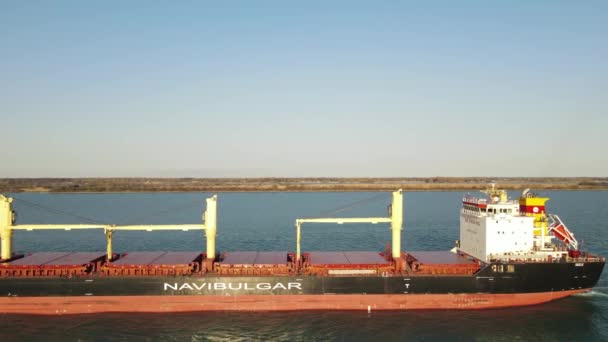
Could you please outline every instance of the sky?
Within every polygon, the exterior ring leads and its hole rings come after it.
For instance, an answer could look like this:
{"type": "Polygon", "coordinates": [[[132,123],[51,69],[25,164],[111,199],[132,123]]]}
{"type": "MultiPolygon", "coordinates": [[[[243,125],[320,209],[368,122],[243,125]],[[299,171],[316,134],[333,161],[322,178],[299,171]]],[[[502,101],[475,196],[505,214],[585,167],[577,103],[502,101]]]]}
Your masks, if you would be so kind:
{"type": "Polygon", "coordinates": [[[0,127],[3,144],[0,153],[0,177],[304,177],[547,176],[608,176],[608,2],[604,1],[347,1],[98,1],[0,1],[0,127]]]}

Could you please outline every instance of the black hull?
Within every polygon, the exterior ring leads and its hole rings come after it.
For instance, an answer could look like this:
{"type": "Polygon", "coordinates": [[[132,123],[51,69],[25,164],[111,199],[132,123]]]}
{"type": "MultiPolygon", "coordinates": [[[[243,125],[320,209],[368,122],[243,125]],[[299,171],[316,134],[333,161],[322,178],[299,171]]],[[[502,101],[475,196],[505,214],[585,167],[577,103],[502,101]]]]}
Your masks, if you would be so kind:
{"type": "Polygon", "coordinates": [[[112,277],[92,276],[84,278],[0,278],[0,294],[5,297],[82,296],[150,296],[211,295],[303,295],[330,294],[398,294],[402,295],[421,294],[510,294],[566,291],[592,288],[598,281],[604,266],[604,262],[589,262],[585,263],[531,263],[509,264],[515,266],[510,273],[507,264],[491,264],[485,267],[474,275],[418,275],[378,277],[359,276],[215,276],[210,274],[201,276],[165,277],[142,276],[138,277],[112,277]]]}

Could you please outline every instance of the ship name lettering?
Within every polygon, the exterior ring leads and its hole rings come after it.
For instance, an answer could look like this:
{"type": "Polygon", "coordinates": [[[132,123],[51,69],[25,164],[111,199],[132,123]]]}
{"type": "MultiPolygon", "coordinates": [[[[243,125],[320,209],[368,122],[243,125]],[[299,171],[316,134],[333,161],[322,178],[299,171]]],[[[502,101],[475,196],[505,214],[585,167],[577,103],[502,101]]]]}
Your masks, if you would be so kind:
{"type": "Polygon", "coordinates": [[[193,290],[193,289],[188,283],[184,283],[180,286],[179,290],[190,289],[188,290],[193,290]]]}
{"type": "Polygon", "coordinates": [[[289,282],[288,285],[288,289],[293,289],[291,288],[302,290],[302,284],[297,282],[289,282]]]}
{"type": "Polygon", "coordinates": [[[203,283],[200,285],[195,284],[197,283],[192,283],[192,284],[196,290],[202,290],[207,284],[208,283],[203,283]]]}
{"type": "Polygon", "coordinates": [[[164,283],[164,290],[167,291],[168,289],[177,290],[178,286],[178,284],[176,283],[173,285],[166,283],[164,283]]]}
{"type": "Polygon", "coordinates": [[[295,289],[302,290],[302,285],[300,282],[276,283],[272,284],[266,282],[254,284],[246,283],[225,283],[221,282],[209,283],[204,282],[202,283],[164,283],[163,287],[164,291],[173,290],[177,291],[188,290],[197,290],[199,291],[204,289],[211,290],[265,290],[263,291],[272,290],[288,290],[295,289]]]}
{"type": "Polygon", "coordinates": [[[277,283],[273,288],[273,290],[276,289],[281,288],[279,289],[287,290],[287,288],[281,283],[277,283]]]}
{"type": "Polygon", "coordinates": [[[239,290],[241,289],[243,284],[241,283],[237,283],[238,287],[233,287],[233,283],[229,283],[228,286],[229,289],[232,290],[239,290]]]}

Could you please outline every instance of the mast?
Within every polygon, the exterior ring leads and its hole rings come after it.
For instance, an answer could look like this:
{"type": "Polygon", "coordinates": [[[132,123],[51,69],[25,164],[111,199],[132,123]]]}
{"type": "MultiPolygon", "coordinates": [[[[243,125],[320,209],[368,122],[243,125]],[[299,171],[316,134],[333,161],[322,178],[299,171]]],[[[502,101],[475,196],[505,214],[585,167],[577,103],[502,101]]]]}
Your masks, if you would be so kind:
{"type": "Polygon", "coordinates": [[[216,254],[216,244],[217,222],[217,194],[205,200],[207,204],[206,210],[203,215],[204,224],[206,233],[206,248],[207,258],[208,262],[212,263],[215,258],[216,254]]]}
{"type": "Polygon", "coordinates": [[[403,200],[402,189],[392,193],[392,201],[390,213],[391,213],[392,244],[392,258],[396,260],[401,257],[401,235],[403,220],[403,200]]]}
{"type": "Polygon", "coordinates": [[[12,198],[8,198],[0,194],[0,245],[1,251],[0,256],[0,260],[10,259],[12,255],[11,245],[12,239],[12,232],[11,227],[14,222],[14,216],[13,212],[11,208],[12,198]]]}

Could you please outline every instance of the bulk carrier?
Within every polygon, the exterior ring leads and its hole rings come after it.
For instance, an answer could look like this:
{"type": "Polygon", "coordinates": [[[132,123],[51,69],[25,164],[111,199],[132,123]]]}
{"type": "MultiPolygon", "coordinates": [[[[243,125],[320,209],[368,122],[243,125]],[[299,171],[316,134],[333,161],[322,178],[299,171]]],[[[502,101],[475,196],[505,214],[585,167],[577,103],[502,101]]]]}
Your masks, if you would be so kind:
{"type": "Polygon", "coordinates": [[[128,226],[106,225],[74,225],[16,224],[11,199],[0,195],[0,226],[1,248],[0,273],[0,313],[45,314],[74,314],[108,312],[137,312],[330,310],[480,309],[538,304],[590,290],[598,281],[606,259],[580,251],[577,240],[558,216],[544,211],[547,199],[525,190],[517,201],[508,199],[506,191],[491,187],[479,198],[465,196],[460,213],[460,237],[452,251],[401,251],[403,199],[401,190],[394,192],[387,217],[296,219],[296,251],[216,253],[215,242],[217,227],[217,196],[207,198],[202,224],[128,226]],[[300,250],[303,224],[354,223],[389,224],[393,240],[385,251],[319,252],[300,250]],[[107,242],[106,252],[51,252],[19,255],[11,252],[12,233],[16,230],[36,230],[40,229],[103,229],[107,242]],[[188,252],[113,252],[112,235],[119,231],[194,230],[205,230],[207,250],[188,252]]]}

